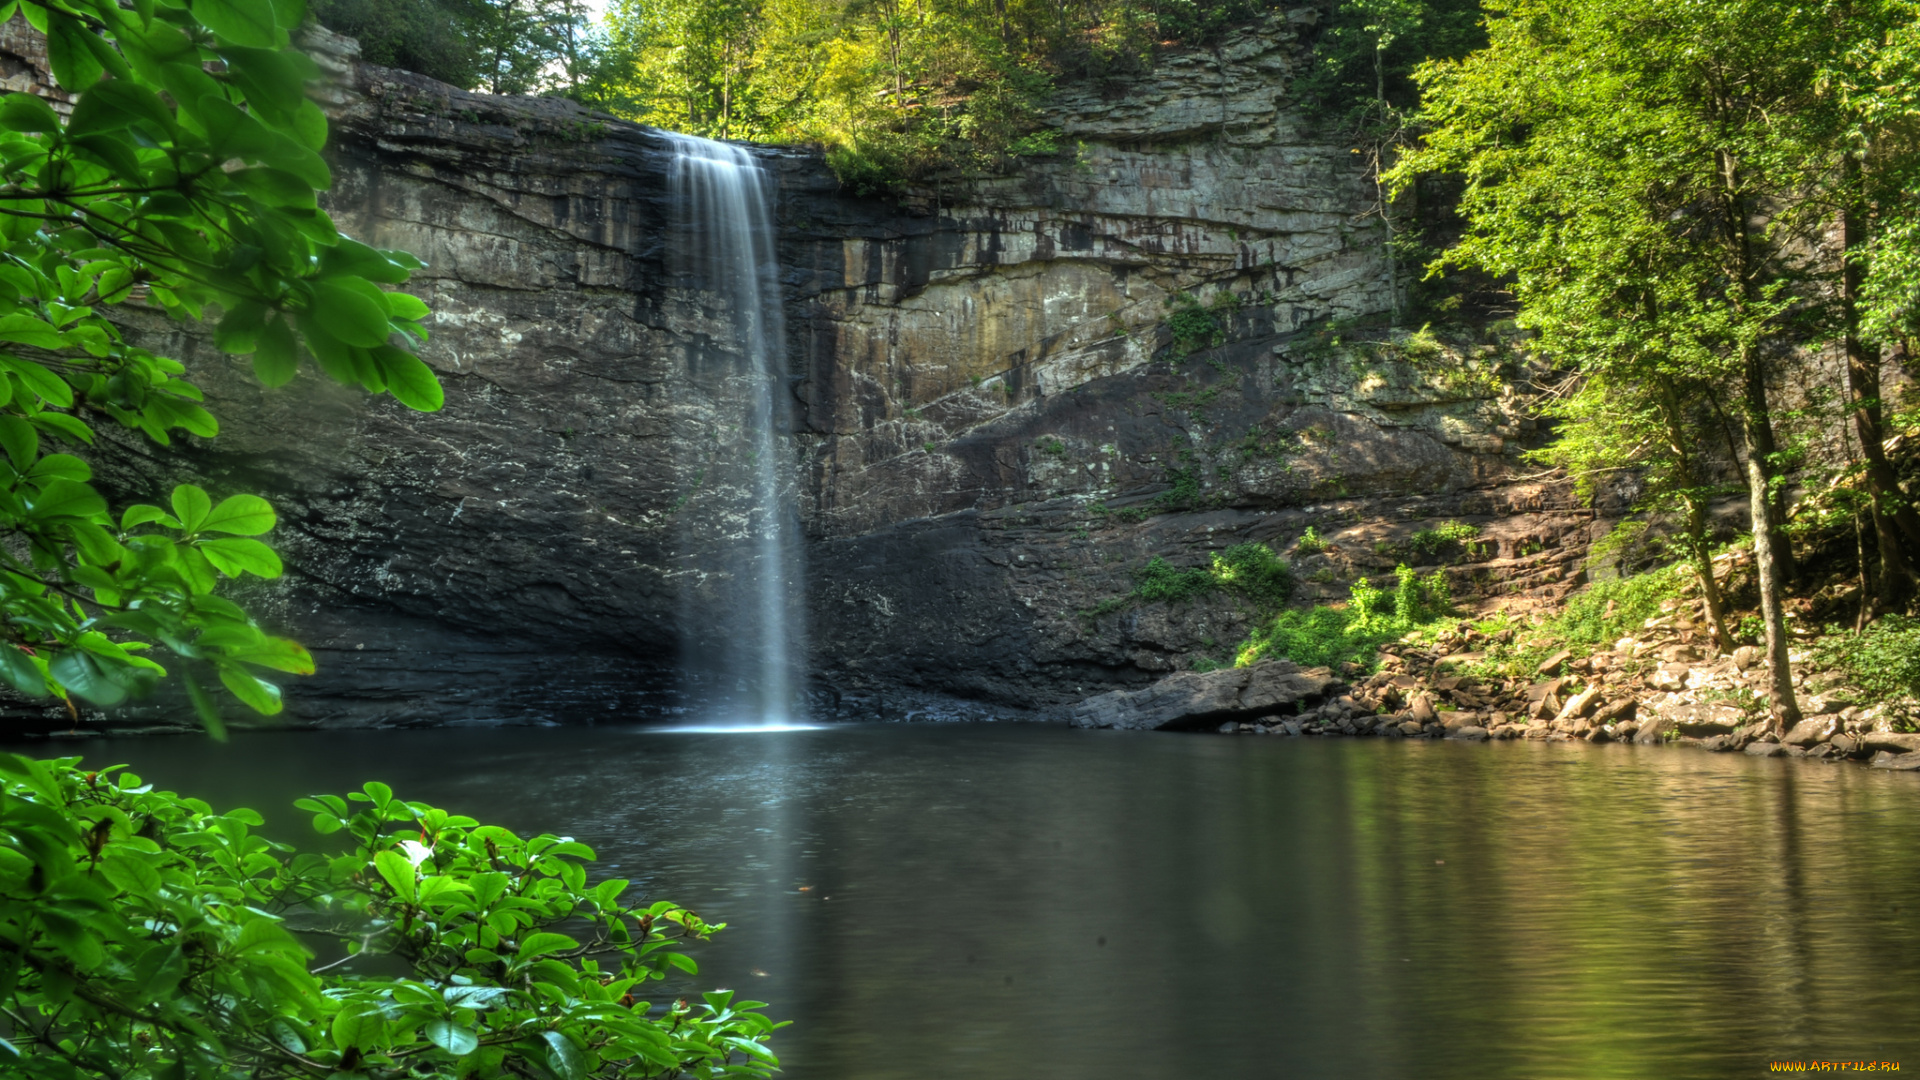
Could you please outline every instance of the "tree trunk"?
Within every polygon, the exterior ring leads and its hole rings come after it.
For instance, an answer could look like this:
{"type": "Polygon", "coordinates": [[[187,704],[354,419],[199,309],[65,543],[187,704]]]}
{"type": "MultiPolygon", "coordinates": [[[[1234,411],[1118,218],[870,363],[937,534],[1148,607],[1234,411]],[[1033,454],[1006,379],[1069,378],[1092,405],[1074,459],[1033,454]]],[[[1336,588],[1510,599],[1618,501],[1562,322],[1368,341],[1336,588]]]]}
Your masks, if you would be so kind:
{"type": "Polygon", "coordinates": [[[1729,653],[1735,646],[1726,624],[1724,599],[1715,576],[1710,551],[1704,537],[1704,517],[1694,499],[1688,498],[1689,532],[1699,529],[1698,538],[1690,536],[1688,545],[1700,583],[1707,622],[1716,650],[1729,653]],[[1702,519],[1697,526],[1696,519],[1702,519]]]}
{"type": "Polygon", "coordinates": [[[1867,242],[1860,162],[1850,153],[1845,159],[1844,174],[1848,197],[1842,216],[1844,245],[1841,284],[1849,394],[1855,431],[1861,447],[1883,562],[1883,582],[1907,597],[1915,587],[1910,551],[1920,551],[1920,513],[1914,509],[1885,453],[1881,403],[1880,358],[1877,349],[1870,349],[1860,334],[1859,302],[1866,270],[1857,257],[1867,242]]]}
{"type": "Polygon", "coordinates": [[[1781,733],[1800,722],[1801,716],[1792,684],[1789,635],[1786,629],[1783,592],[1785,585],[1775,553],[1784,540],[1773,521],[1767,445],[1771,435],[1764,386],[1758,361],[1750,355],[1743,356],[1746,398],[1743,429],[1746,436],[1746,463],[1756,567],[1766,639],[1772,724],[1781,733]]]}
{"type": "Polygon", "coordinates": [[[1659,380],[1661,411],[1669,451],[1674,457],[1679,475],[1687,486],[1681,490],[1680,497],[1686,509],[1686,547],[1693,559],[1700,582],[1710,632],[1716,649],[1729,652],[1734,646],[1732,637],[1725,624],[1725,606],[1712,565],[1707,508],[1698,488],[1694,486],[1696,481],[1694,456],[1691,452],[1678,390],[1670,379],[1663,377],[1659,380]]]}
{"type": "MultiPolygon", "coordinates": [[[[1398,279],[1397,253],[1389,190],[1383,179],[1388,149],[1384,139],[1375,139],[1373,172],[1384,232],[1384,251],[1389,291],[1391,326],[1398,327],[1402,324],[1402,315],[1398,279]]],[[[1385,123],[1387,105],[1384,92],[1384,60],[1381,40],[1376,38],[1374,61],[1376,80],[1376,107],[1380,122],[1385,123]]]]}

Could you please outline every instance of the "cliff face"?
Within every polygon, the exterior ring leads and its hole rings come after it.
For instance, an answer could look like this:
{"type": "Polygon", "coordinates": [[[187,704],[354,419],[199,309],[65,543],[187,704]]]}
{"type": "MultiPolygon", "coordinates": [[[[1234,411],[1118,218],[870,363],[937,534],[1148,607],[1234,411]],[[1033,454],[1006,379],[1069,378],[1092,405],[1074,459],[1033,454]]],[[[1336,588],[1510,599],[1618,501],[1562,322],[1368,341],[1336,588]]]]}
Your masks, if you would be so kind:
{"type": "MultiPolygon", "coordinates": [[[[1309,133],[1285,96],[1310,9],[1168,61],[1120,96],[1063,93],[1051,119],[1068,151],[889,201],[849,196],[810,152],[761,150],[778,177],[794,414],[794,493],[809,541],[810,668],[820,709],[850,715],[1025,716],[1117,686],[1138,685],[1237,642],[1248,618],[1226,601],[1112,607],[1150,557],[1198,565],[1210,551],[1251,538],[1284,548],[1311,525],[1336,546],[1298,562],[1307,594],[1341,595],[1352,576],[1392,569],[1414,529],[1451,517],[1483,526],[1485,543],[1452,570],[1461,591],[1552,592],[1567,579],[1590,522],[1558,491],[1515,480],[1517,447],[1527,436],[1515,356],[1328,328],[1389,306],[1373,191],[1346,148],[1309,133]]],[[[676,703],[684,598],[739,524],[725,520],[727,463],[740,446],[728,406],[745,369],[716,342],[714,302],[668,272],[667,146],[658,133],[545,100],[487,98],[355,61],[349,42],[315,44],[336,75],[333,212],[343,231],[426,259],[413,287],[436,312],[426,357],[447,386],[447,407],[430,417],[316,381],[268,393],[193,336],[157,323],[144,328],[195,367],[226,426],[221,438],[161,461],[141,449],[118,483],[143,497],[187,468],[213,487],[262,491],[281,508],[290,579],[256,598],[271,620],[313,647],[321,673],[289,687],[289,713],[304,722],[345,724],[625,717],[676,703]]],[[[722,616],[692,648],[718,648],[727,630],[722,616]]]]}

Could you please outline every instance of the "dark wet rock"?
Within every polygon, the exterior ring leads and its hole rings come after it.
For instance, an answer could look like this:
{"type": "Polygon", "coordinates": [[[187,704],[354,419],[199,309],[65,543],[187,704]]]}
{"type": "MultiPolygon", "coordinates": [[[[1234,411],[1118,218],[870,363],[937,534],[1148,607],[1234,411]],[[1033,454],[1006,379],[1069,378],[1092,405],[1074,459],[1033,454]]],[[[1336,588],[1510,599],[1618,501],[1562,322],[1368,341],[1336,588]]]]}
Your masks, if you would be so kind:
{"type": "Polygon", "coordinates": [[[1789,748],[1783,744],[1775,742],[1753,742],[1745,747],[1743,751],[1746,755],[1756,757],[1775,757],[1786,756],[1789,748]]]}
{"type": "Polygon", "coordinates": [[[1243,668],[1232,668],[1206,673],[1188,672],[1170,676],[1140,691],[1115,691],[1084,700],[1068,709],[1068,720],[1075,727],[1151,730],[1166,729],[1196,729],[1214,726],[1224,720],[1264,715],[1305,702],[1315,702],[1341,683],[1326,667],[1304,670],[1287,661],[1269,661],[1243,668]]]}
{"type": "Polygon", "coordinates": [[[1486,741],[1491,737],[1488,729],[1475,725],[1467,725],[1454,729],[1449,729],[1446,738],[1464,741],[1486,741]]]}
{"type": "Polygon", "coordinates": [[[1920,752],[1900,753],[1881,751],[1873,757],[1871,764],[1873,768],[1901,771],[1909,771],[1920,770],[1920,752]]]}

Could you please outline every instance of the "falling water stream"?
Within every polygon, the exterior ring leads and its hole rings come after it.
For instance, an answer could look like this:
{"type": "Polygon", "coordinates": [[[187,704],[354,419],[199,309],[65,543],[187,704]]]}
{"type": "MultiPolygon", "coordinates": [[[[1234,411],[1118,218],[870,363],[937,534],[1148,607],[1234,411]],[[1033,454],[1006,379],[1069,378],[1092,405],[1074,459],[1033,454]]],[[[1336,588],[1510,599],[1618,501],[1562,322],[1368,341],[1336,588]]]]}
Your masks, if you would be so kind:
{"type": "Polygon", "coordinates": [[[664,133],[674,149],[669,185],[675,219],[670,260],[683,287],[700,298],[705,336],[702,362],[688,366],[706,375],[718,413],[710,419],[709,460],[699,475],[700,490],[682,508],[701,537],[697,588],[687,589],[682,616],[689,666],[718,687],[719,722],[754,728],[790,725],[795,711],[793,662],[801,647],[801,570],[790,480],[784,327],[774,229],[774,182],[740,146],[677,133],[664,133]]]}

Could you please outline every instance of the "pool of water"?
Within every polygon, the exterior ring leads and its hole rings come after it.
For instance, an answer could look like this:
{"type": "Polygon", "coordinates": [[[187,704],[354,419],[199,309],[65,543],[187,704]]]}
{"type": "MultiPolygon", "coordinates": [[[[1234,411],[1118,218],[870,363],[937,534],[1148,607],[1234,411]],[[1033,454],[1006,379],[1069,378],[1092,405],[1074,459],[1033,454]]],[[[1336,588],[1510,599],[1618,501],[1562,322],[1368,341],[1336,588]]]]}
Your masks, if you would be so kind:
{"type": "Polygon", "coordinates": [[[189,738],[81,742],[72,749],[94,764],[128,762],[156,785],[262,810],[288,836],[305,828],[291,799],[384,779],[401,793],[520,830],[568,833],[596,847],[604,876],[628,876],[648,898],[672,898],[732,927],[697,952],[704,983],[743,990],[794,1023],[775,1044],[793,1080],[952,1080],[984,1078],[1550,1078],[1763,1076],[1770,1060],[1920,1060],[1920,776],[1636,746],[1210,737],[1017,726],[854,725],[756,734],[621,727],[247,735],[224,746],[189,738]]]}

